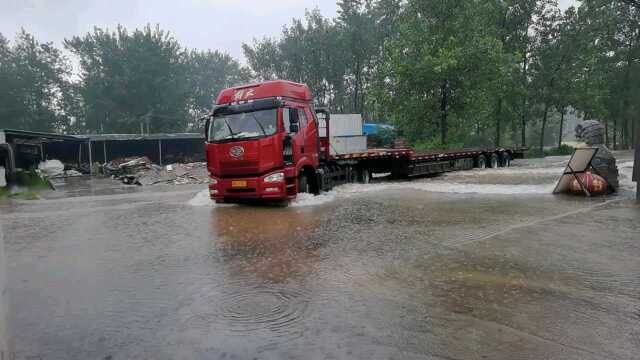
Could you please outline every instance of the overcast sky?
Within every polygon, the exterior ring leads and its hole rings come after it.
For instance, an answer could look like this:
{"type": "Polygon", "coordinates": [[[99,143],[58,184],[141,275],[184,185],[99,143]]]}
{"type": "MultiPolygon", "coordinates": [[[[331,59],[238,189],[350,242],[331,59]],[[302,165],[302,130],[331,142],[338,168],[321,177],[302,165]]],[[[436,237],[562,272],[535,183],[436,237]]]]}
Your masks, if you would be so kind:
{"type": "MultiPolygon", "coordinates": [[[[332,18],[336,13],[335,0],[186,0],[173,1],[153,0],[0,0],[0,32],[11,40],[21,27],[34,34],[40,41],[52,41],[58,45],[66,38],[91,31],[94,26],[114,28],[119,23],[130,29],[143,26],[148,23],[159,24],[164,29],[171,31],[184,47],[203,49],[218,49],[226,52],[237,58],[242,58],[241,46],[243,42],[251,42],[253,38],[261,38],[265,36],[278,36],[284,24],[290,23],[292,18],[303,18],[306,9],[319,8],[322,14],[332,18]]],[[[561,7],[565,8],[577,0],[560,0],[561,7]]]]}

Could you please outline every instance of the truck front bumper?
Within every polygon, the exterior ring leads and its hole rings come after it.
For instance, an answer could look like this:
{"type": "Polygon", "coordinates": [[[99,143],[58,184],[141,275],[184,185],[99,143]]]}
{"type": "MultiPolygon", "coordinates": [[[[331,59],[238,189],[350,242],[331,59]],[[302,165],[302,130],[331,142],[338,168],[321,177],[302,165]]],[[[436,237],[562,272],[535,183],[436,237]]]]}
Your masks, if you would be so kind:
{"type": "Polygon", "coordinates": [[[212,182],[209,185],[209,192],[211,199],[221,202],[236,200],[249,200],[253,199],[276,200],[284,200],[293,198],[295,195],[289,197],[287,189],[287,183],[285,180],[274,182],[266,182],[265,179],[268,175],[260,177],[217,178],[212,178],[212,182]]]}

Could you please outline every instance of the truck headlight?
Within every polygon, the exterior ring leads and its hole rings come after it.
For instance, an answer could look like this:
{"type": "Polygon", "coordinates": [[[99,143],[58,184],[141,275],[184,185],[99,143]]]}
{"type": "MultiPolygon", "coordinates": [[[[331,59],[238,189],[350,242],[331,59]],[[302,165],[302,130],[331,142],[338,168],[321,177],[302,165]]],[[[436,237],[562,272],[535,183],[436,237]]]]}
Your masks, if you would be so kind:
{"type": "Polygon", "coordinates": [[[270,175],[264,178],[264,182],[268,183],[283,182],[285,177],[283,172],[279,172],[270,175]]]}

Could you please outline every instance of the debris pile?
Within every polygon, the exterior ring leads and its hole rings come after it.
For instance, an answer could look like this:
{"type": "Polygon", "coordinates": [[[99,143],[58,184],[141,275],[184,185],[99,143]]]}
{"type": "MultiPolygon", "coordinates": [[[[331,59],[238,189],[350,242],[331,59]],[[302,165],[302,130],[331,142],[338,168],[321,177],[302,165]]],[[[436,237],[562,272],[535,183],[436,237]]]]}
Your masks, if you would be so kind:
{"type": "Polygon", "coordinates": [[[132,157],[116,159],[109,162],[103,165],[103,173],[108,176],[117,177],[125,175],[132,175],[144,170],[151,168],[152,164],[151,160],[147,156],[143,157],[132,157]]]}
{"type": "Polygon", "coordinates": [[[38,172],[43,178],[48,179],[82,176],[82,173],[74,169],[67,166],[60,161],[55,159],[51,160],[47,160],[39,163],[38,168],[38,172]]]}
{"type": "Polygon", "coordinates": [[[175,185],[192,184],[199,184],[206,183],[208,179],[206,163],[201,163],[173,164],[165,166],[154,165],[148,157],[134,157],[130,158],[117,159],[103,165],[102,170],[105,175],[110,176],[114,179],[121,180],[124,184],[133,185],[177,184],[175,185]]]}

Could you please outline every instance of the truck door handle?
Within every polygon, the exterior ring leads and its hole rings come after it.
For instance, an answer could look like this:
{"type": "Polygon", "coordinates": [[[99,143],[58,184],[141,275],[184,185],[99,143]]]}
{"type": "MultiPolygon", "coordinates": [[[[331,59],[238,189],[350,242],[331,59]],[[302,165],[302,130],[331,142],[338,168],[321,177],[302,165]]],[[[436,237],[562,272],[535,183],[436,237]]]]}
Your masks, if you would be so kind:
{"type": "Polygon", "coordinates": [[[304,146],[301,146],[301,153],[304,154],[304,146]]]}

